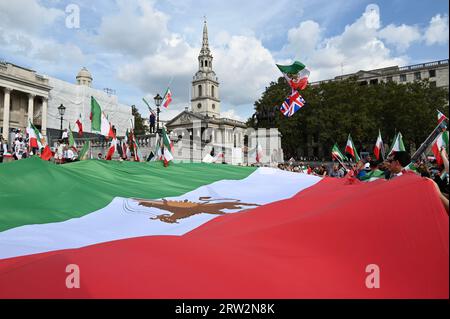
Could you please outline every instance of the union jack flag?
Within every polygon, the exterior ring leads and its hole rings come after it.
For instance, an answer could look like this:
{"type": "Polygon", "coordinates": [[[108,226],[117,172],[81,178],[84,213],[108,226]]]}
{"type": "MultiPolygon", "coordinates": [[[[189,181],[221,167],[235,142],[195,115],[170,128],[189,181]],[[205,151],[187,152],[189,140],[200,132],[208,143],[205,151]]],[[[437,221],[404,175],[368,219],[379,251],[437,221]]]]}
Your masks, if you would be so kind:
{"type": "Polygon", "coordinates": [[[291,116],[297,111],[304,106],[305,102],[305,101],[299,93],[299,92],[295,90],[295,92],[293,89],[291,96],[285,100],[280,108],[280,110],[286,117],[290,117],[291,116]]]}

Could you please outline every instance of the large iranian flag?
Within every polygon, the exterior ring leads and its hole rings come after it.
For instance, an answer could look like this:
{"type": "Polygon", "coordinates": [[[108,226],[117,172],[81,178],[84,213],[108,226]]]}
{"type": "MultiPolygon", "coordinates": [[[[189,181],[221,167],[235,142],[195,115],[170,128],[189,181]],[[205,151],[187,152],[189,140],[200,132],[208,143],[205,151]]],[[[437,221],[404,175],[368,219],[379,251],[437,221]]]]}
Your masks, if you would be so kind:
{"type": "Polygon", "coordinates": [[[0,298],[445,298],[449,298],[449,233],[448,216],[431,181],[412,174],[405,174],[391,181],[379,180],[369,183],[332,178],[325,178],[275,169],[196,163],[173,164],[165,169],[161,162],[144,163],[88,160],[65,165],[57,165],[34,158],[5,164],[0,171],[1,210],[0,215],[0,298]],[[374,264],[380,269],[380,289],[368,289],[367,282],[374,264]],[[79,270],[79,288],[68,288],[67,282],[75,265],[79,270]],[[25,188],[18,182],[26,178],[27,184],[40,186],[25,188]],[[378,205],[368,205],[368,198],[378,205]]]}

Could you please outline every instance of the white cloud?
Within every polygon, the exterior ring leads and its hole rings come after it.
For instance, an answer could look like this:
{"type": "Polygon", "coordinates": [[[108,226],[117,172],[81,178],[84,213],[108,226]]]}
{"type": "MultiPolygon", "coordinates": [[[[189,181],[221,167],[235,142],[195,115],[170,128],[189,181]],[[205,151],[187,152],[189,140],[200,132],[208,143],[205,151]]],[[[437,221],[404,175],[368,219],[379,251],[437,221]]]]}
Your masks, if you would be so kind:
{"type": "Polygon", "coordinates": [[[306,59],[310,57],[311,54],[313,54],[320,39],[320,35],[321,31],[319,24],[314,21],[308,20],[300,23],[299,27],[290,29],[288,32],[288,44],[283,50],[295,52],[303,58],[301,59],[306,59]]]}
{"type": "Polygon", "coordinates": [[[220,95],[233,105],[238,105],[252,103],[259,98],[267,85],[279,76],[272,54],[262,45],[261,41],[253,37],[243,36],[232,36],[227,45],[222,47],[212,49],[215,60],[214,67],[221,83],[221,91],[220,95]]]}
{"type": "Polygon", "coordinates": [[[98,32],[99,34],[97,39],[99,43],[108,49],[132,56],[141,57],[156,52],[163,39],[169,35],[167,27],[168,16],[161,12],[153,8],[153,3],[142,0],[118,0],[119,13],[103,17],[98,32]]]}
{"type": "Polygon", "coordinates": [[[399,52],[403,52],[408,49],[411,43],[421,40],[421,34],[419,28],[416,26],[409,26],[404,24],[397,26],[390,24],[384,28],[379,31],[378,34],[380,38],[385,40],[389,44],[394,45],[399,52]]]}
{"type": "MultiPolygon", "coordinates": [[[[220,97],[225,101],[235,106],[248,103],[253,103],[260,95],[268,84],[278,76],[274,61],[270,52],[264,48],[260,41],[253,37],[239,36],[231,36],[225,46],[210,48],[214,57],[213,68],[219,78],[220,86],[220,97]]],[[[119,79],[137,85],[142,91],[156,94],[155,90],[164,90],[166,85],[173,76],[173,81],[171,85],[175,101],[184,105],[189,105],[189,91],[191,87],[192,77],[198,68],[197,57],[201,48],[193,48],[178,35],[172,34],[170,39],[165,39],[164,44],[156,53],[146,56],[140,60],[125,65],[119,68],[119,79]]]]}
{"type": "Polygon", "coordinates": [[[355,72],[362,70],[367,70],[385,67],[395,65],[403,65],[408,62],[406,57],[394,57],[389,49],[380,38],[378,31],[380,27],[380,21],[379,12],[376,6],[369,5],[364,13],[353,23],[346,26],[343,33],[333,37],[325,38],[320,37],[320,28],[318,24],[312,21],[300,24],[298,28],[291,29],[288,34],[292,35],[289,39],[288,43],[281,52],[285,55],[290,52],[292,56],[306,64],[311,70],[311,81],[333,78],[338,75],[355,72]],[[301,43],[294,43],[302,33],[302,28],[307,27],[314,32],[313,40],[307,47],[308,55],[303,55],[301,51],[301,43]]]}
{"type": "Polygon", "coordinates": [[[55,22],[59,18],[63,18],[65,14],[62,10],[51,8],[47,8],[43,6],[36,0],[16,0],[12,1],[0,1],[0,29],[4,28],[4,29],[9,31],[14,30],[19,30],[34,34],[55,22]]]}
{"type": "Polygon", "coordinates": [[[431,19],[428,27],[424,34],[425,41],[427,45],[440,44],[445,44],[449,42],[449,24],[448,15],[442,15],[438,14],[431,19]]]}
{"type": "Polygon", "coordinates": [[[232,109],[225,111],[221,111],[221,117],[228,118],[240,121],[245,121],[245,119],[243,117],[236,113],[237,112],[233,109],[232,109]]]}

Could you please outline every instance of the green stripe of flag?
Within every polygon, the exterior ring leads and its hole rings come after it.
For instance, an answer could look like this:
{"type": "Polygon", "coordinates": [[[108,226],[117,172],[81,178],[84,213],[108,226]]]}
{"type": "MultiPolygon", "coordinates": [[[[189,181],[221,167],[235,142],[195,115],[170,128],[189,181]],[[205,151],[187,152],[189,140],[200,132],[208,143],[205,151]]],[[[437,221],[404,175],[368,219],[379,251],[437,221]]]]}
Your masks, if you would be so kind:
{"type": "Polygon", "coordinates": [[[226,165],[211,165],[199,163],[180,163],[164,168],[161,162],[146,163],[90,160],[63,165],[57,165],[34,158],[24,160],[3,164],[0,170],[0,199],[1,203],[0,218],[0,231],[24,225],[57,222],[79,217],[100,209],[108,205],[114,197],[133,197],[153,199],[182,195],[201,186],[224,179],[235,180],[245,178],[257,168],[226,165]],[[29,185],[40,185],[33,188],[29,185]]]}

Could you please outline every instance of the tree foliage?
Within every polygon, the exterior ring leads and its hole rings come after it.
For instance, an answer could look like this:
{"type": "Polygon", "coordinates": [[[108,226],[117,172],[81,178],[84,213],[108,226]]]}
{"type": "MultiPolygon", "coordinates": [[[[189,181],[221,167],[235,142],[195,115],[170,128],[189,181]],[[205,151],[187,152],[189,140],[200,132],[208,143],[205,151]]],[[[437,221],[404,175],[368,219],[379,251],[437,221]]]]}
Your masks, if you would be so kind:
{"type": "MultiPolygon", "coordinates": [[[[437,125],[437,108],[448,116],[448,89],[432,87],[428,81],[400,84],[391,81],[373,85],[362,85],[353,78],[342,81],[334,81],[313,86],[308,86],[302,93],[306,103],[304,107],[289,118],[284,117],[279,111],[275,113],[275,119],[258,121],[256,127],[277,127],[282,134],[282,146],[286,158],[295,157],[308,154],[308,148],[318,144],[329,159],[331,146],[336,142],[341,148],[345,145],[349,132],[359,152],[364,151],[371,152],[380,128],[384,142],[390,146],[395,135],[399,130],[402,134],[406,149],[417,148],[426,138],[437,125]]],[[[290,93],[290,89],[283,77],[272,83],[266,89],[259,100],[255,102],[255,110],[259,112],[266,112],[280,106],[283,101],[290,93]]],[[[249,120],[248,124],[252,125],[253,121],[249,120]]]]}
{"type": "Polygon", "coordinates": [[[135,135],[143,135],[147,133],[147,129],[145,125],[144,124],[144,120],[141,115],[137,109],[133,104],[132,107],[132,114],[134,117],[134,131],[135,135]]]}

